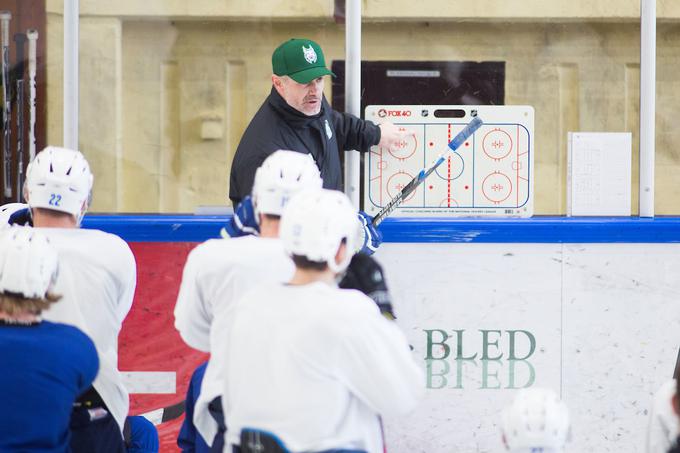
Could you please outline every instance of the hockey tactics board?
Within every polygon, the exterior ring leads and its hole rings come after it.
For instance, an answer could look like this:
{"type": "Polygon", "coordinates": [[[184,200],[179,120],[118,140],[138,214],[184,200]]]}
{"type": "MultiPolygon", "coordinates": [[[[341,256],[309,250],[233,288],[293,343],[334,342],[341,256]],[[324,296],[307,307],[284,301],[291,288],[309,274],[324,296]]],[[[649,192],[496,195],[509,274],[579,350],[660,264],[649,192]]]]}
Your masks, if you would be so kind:
{"type": "Polygon", "coordinates": [[[366,107],[365,118],[376,123],[387,120],[414,134],[405,140],[394,150],[373,146],[364,159],[364,211],[375,216],[422,168],[430,166],[447,145],[467,124],[476,113],[485,123],[455,152],[449,151],[446,159],[395,211],[394,216],[411,217],[425,216],[458,217],[474,216],[505,217],[530,217],[533,213],[533,149],[534,111],[532,106],[376,105],[366,107]]]}

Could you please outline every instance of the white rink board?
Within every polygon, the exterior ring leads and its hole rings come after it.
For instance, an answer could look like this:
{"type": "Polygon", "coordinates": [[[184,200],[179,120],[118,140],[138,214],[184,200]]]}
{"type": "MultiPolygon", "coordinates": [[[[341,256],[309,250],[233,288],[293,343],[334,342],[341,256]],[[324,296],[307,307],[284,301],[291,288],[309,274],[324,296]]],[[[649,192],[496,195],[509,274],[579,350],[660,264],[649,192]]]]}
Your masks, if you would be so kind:
{"type": "Polygon", "coordinates": [[[573,438],[565,452],[642,453],[652,393],[672,375],[680,339],[680,279],[676,278],[680,262],[680,244],[409,244],[385,243],[375,255],[383,265],[393,299],[398,322],[414,349],[413,356],[425,372],[426,396],[415,411],[407,416],[384,420],[389,453],[492,453],[504,451],[500,434],[500,413],[521,386],[548,386],[561,394],[571,412],[573,438]]]}
{"type": "Polygon", "coordinates": [[[474,111],[485,123],[456,152],[448,151],[446,160],[391,215],[406,217],[530,217],[533,213],[534,109],[530,106],[465,106],[392,105],[388,106],[366,106],[365,118],[374,122],[389,121],[414,134],[393,151],[375,145],[364,159],[364,211],[375,216],[422,168],[430,166],[447,145],[470,121],[474,111]],[[463,110],[466,116],[459,118],[436,118],[436,110],[463,110]]]}

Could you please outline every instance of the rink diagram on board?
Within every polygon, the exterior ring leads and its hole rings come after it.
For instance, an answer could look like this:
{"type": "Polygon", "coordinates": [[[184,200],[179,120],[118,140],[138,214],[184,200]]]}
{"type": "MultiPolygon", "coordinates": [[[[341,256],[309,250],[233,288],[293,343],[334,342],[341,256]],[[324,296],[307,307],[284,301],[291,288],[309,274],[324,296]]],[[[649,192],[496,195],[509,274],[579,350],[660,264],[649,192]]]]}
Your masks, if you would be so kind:
{"type": "Polygon", "coordinates": [[[393,150],[374,145],[364,159],[364,209],[373,216],[425,167],[429,167],[450,142],[469,122],[474,112],[485,122],[458,150],[445,153],[446,160],[395,210],[394,216],[479,216],[530,217],[533,213],[533,108],[526,106],[367,106],[365,118],[377,123],[387,120],[411,134],[393,150]],[[458,111],[459,118],[441,117],[458,111]]]}

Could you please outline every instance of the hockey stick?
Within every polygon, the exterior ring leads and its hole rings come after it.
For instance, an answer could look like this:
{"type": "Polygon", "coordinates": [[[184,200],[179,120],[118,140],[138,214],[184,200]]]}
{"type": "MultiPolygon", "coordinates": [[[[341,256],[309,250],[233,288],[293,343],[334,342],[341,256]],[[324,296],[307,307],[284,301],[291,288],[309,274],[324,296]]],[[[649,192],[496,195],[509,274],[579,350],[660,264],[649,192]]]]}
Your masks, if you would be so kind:
{"type": "Polygon", "coordinates": [[[448,149],[442,151],[430,167],[424,168],[405,186],[400,191],[397,195],[384,206],[380,212],[373,217],[372,224],[377,227],[387,216],[403,202],[405,198],[409,195],[442,163],[446,160],[446,154],[450,151],[456,151],[483,123],[479,117],[474,117],[467,126],[448,143],[448,149]]]}
{"type": "Polygon", "coordinates": [[[35,122],[36,124],[36,83],[37,61],[37,47],[38,31],[34,29],[27,30],[28,48],[28,64],[29,86],[29,139],[28,143],[29,157],[29,163],[35,157],[36,151],[35,122]]]}
{"type": "Polygon", "coordinates": [[[183,414],[185,413],[185,399],[179,402],[166,407],[162,408],[139,414],[138,415],[142,416],[151,422],[156,425],[179,418],[183,414]]]}
{"type": "Polygon", "coordinates": [[[3,90],[3,162],[4,166],[3,179],[4,196],[7,198],[11,197],[12,190],[11,183],[11,151],[10,147],[11,129],[11,93],[9,77],[9,29],[11,17],[11,13],[3,10],[0,14],[0,27],[2,51],[2,62],[1,66],[3,90]]]}
{"type": "Polygon", "coordinates": [[[21,202],[23,181],[24,149],[25,145],[24,140],[24,83],[25,61],[24,45],[26,40],[26,34],[22,33],[18,33],[14,35],[14,40],[16,44],[16,59],[17,63],[16,68],[16,97],[17,137],[16,142],[17,164],[15,195],[16,202],[21,202]]]}

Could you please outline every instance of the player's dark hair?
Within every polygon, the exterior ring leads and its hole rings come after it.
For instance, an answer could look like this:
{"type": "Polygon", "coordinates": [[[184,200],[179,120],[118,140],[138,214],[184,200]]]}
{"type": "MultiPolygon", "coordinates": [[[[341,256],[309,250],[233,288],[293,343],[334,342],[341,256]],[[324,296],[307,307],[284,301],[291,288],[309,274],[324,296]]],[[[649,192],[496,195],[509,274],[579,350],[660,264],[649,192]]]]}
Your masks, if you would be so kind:
{"type": "Polygon", "coordinates": [[[322,262],[312,261],[307,258],[307,257],[299,255],[293,255],[292,257],[293,261],[297,268],[305,270],[309,270],[322,271],[327,270],[328,266],[326,262],[322,262]]]}
{"type": "Polygon", "coordinates": [[[263,214],[265,213],[261,214],[268,220],[273,221],[280,220],[281,216],[280,215],[268,214],[263,214]]]}
{"type": "MultiPolygon", "coordinates": [[[[306,256],[298,255],[293,254],[292,257],[293,261],[297,268],[305,270],[325,271],[328,267],[327,262],[321,262],[309,260],[306,256]]],[[[347,244],[347,238],[342,238],[340,244],[347,244]]]]}

